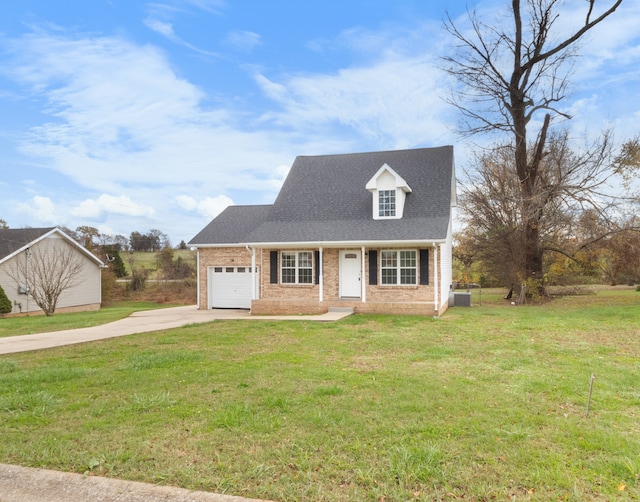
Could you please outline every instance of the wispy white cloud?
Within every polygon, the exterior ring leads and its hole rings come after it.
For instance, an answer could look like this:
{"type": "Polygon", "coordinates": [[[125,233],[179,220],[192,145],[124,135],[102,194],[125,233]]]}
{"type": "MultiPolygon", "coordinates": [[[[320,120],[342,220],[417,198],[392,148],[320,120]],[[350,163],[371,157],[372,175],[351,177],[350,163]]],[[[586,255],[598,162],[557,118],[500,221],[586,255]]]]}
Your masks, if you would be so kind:
{"type": "Polygon", "coordinates": [[[197,8],[213,14],[217,14],[224,8],[227,6],[227,2],[224,0],[184,0],[184,2],[197,8]]]}
{"type": "Polygon", "coordinates": [[[277,83],[263,74],[257,74],[253,77],[265,94],[280,105],[280,109],[271,113],[268,117],[282,127],[289,125],[309,131],[320,124],[339,124],[353,130],[386,148],[402,148],[420,145],[434,145],[450,139],[452,134],[447,124],[448,111],[441,94],[444,76],[425,58],[399,58],[379,61],[366,67],[344,69],[333,75],[296,75],[283,77],[277,83]]]}
{"type": "Polygon", "coordinates": [[[151,30],[156,32],[175,43],[182,43],[182,41],[174,32],[172,24],[155,18],[146,18],[143,23],[151,30]]]}
{"type": "Polygon", "coordinates": [[[225,44],[237,50],[245,52],[250,52],[255,48],[263,44],[262,37],[258,34],[250,31],[239,30],[235,31],[229,32],[225,38],[225,44]]]}
{"type": "Polygon", "coordinates": [[[233,109],[208,109],[202,104],[203,92],[195,86],[177,77],[161,52],[148,46],[140,47],[120,39],[77,39],[31,36],[20,40],[15,47],[18,62],[13,75],[27,84],[44,99],[51,121],[33,129],[21,146],[23,153],[48,159],[53,168],[71,177],[81,185],[97,189],[106,186],[111,193],[118,187],[130,183],[168,183],[178,179],[186,183],[213,181],[222,190],[237,186],[258,185],[248,180],[249,172],[265,173],[280,162],[272,162],[280,155],[272,153],[272,134],[266,131],[244,132],[233,109]],[[212,160],[223,156],[225,163],[217,164],[212,160]],[[263,161],[256,166],[255,155],[262,156],[263,161]]]}
{"type": "Polygon", "coordinates": [[[178,205],[185,210],[190,212],[195,211],[200,215],[208,219],[213,219],[227,207],[233,204],[233,200],[225,195],[221,195],[216,197],[207,197],[198,201],[191,196],[181,195],[176,198],[178,205]]]}
{"type": "Polygon", "coordinates": [[[125,195],[115,196],[107,194],[101,194],[98,198],[92,199],[86,199],[81,202],[69,212],[74,216],[87,219],[96,219],[107,213],[136,217],[151,218],[155,212],[153,208],[145,205],[134,202],[129,196],[125,195]]]}
{"type": "Polygon", "coordinates": [[[174,44],[185,47],[200,54],[217,58],[221,56],[217,53],[197,46],[191,43],[183,36],[181,36],[176,32],[175,23],[179,21],[182,16],[189,15],[193,11],[203,11],[208,14],[219,15],[226,6],[225,0],[165,0],[160,2],[150,2],[146,4],[147,15],[143,22],[148,28],[162,36],[174,44]]]}
{"type": "Polygon", "coordinates": [[[208,51],[195,46],[196,45],[191,44],[175,33],[173,25],[171,23],[152,17],[147,17],[144,21],[144,23],[148,28],[164,37],[173,43],[186,47],[189,49],[201,54],[214,57],[220,57],[219,54],[212,51],[208,51]]]}
{"type": "Polygon", "coordinates": [[[18,211],[23,212],[31,216],[34,220],[40,224],[57,224],[59,221],[58,216],[54,202],[50,198],[36,195],[28,202],[18,204],[18,211]]]}
{"type": "Polygon", "coordinates": [[[220,14],[228,4],[225,0],[164,0],[162,1],[148,2],[146,5],[147,10],[156,14],[165,16],[174,15],[184,12],[190,9],[194,9],[206,12],[212,14],[220,14]]]}

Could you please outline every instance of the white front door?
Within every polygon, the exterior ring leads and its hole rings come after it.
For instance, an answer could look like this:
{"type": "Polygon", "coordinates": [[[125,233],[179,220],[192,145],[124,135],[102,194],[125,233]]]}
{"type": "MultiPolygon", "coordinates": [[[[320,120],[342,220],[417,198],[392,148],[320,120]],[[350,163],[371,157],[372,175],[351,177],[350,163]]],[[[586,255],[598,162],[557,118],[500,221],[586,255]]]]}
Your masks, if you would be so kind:
{"type": "Polygon", "coordinates": [[[342,250],[340,253],[340,277],[339,281],[340,289],[340,297],[355,298],[360,298],[361,294],[361,254],[360,250],[342,250]]]}

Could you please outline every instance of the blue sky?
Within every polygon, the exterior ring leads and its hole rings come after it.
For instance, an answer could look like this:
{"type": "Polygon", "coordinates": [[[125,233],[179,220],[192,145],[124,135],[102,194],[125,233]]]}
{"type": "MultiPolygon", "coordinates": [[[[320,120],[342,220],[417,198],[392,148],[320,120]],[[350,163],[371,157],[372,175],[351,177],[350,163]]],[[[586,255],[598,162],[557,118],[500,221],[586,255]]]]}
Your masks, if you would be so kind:
{"type": "MultiPolygon", "coordinates": [[[[125,235],[157,229],[169,235],[173,244],[189,240],[228,204],[272,203],[295,156],[455,145],[458,170],[465,169],[472,141],[455,135],[456,112],[443,101],[450,83],[438,68],[453,44],[441,24],[447,12],[464,29],[467,3],[489,21],[504,14],[510,2],[503,0],[476,2],[472,0],[324,0],[320,2],[285,0],[23,0],[0,3],[0,217],[12,228],[63,225],[73,229],[81,225],[94,226],[104,233],[125,235]]],[[[620,142],[640,132],[640,2],[625,0],[617,12],[585,40],[572,77],[572,93],[562,105],[575,116],[568,126],[577,134],[594,134],[611,127],[620,142]]],[[[567,0],[560,15],[559,27],[569,26],[584,9],[584,0],[567,0]]]]}

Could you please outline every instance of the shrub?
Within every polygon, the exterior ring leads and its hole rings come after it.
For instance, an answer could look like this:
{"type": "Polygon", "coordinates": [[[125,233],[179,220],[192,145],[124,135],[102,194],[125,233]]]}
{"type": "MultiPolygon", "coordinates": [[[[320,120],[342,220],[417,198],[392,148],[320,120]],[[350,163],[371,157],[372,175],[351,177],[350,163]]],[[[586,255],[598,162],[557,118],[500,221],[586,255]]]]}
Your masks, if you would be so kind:
{"type": "Polygon", "coordinates": [[[12,305],[4,290],[0,284],[0,315],[3,315],[11,312],[12,310],[12,305]]]}
{"type": "Polygon", "coordinates": [[[131,279],[129,283],[129,288],[133,291],[139,291],[144,290],[149,273],[144,267],[133,267],[132,270],[131,279]]]}

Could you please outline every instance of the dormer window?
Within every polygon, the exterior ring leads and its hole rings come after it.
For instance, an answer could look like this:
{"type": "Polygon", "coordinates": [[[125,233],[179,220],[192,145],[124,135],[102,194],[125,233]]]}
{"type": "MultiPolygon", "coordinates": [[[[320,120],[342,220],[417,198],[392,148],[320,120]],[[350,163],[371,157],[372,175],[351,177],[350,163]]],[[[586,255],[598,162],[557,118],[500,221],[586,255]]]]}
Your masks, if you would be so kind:
{"type": "Polygon", "coordinates": [[[396,190],[380,190],[378,193],[378,216],[382,218],[387,217],[396,217],[396,190]]]}
{"type": "Polygon", "coordinates": [[[384,164],[367,184],[365,188],[372,193],[373,199],[373,219],[397,219],[402,218],[406,194],[412,192],[406,181],[389,166],[384,164]]]}

